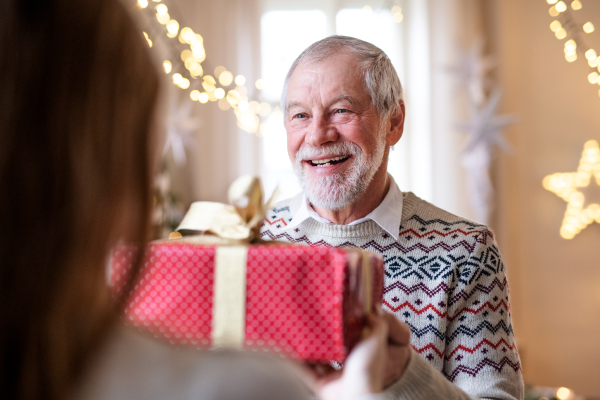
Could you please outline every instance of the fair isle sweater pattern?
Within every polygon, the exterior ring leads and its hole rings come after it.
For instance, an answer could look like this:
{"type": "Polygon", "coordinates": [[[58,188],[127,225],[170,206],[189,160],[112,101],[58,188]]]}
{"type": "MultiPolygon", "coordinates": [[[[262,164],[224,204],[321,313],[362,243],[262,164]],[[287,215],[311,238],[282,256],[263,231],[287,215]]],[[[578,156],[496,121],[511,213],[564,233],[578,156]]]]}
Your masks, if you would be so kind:
{"type": "Polygon", "coordinates": [[[482,397],[495,396],[499,391],[518,398],[522,396],[521,366],[514,339],[505,269],[492,232],[487,227],[455,216],[428,203],[411,193],[404,193],[404,202],[399,237],[397,241],[371,220],[352,226],[328,225],[309,219],[294,229],[285,230],[302,200],[301,195],[276,204],[268,213],[260,233],[264,240],[276,240],[313,246],[356,247],[382,254],[385,262],[385,274],[383,307],[393,313],[410,327],[412,346],[430,365],[471,396],[482,397]]]}

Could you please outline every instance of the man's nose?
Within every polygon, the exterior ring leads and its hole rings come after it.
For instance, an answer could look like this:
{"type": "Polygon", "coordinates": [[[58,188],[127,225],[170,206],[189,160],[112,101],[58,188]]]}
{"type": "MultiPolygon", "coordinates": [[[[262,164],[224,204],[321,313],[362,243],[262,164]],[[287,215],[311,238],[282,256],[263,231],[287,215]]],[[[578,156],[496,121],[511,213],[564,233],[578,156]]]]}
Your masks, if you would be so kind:
{"type": "Polygon", "coordinates": [[[305,137],[305,142],[313,147],[319,147],[327,143],[331,142],[335,142],[339,138],[339,134],[337,130],[334,125],[330,124],[325,118],[313,118],[311,124],[307,133],[305,137]]]}

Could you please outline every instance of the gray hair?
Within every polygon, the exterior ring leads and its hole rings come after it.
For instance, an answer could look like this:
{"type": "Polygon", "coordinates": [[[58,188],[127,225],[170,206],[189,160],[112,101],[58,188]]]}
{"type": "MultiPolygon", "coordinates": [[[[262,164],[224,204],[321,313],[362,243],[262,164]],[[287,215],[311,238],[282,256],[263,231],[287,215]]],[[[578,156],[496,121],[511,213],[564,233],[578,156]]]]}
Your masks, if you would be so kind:
{"type": "Polygon", "coordinates": [[[344,51],[351,52],[360,58],[359,67],[362,68],[366,86],[373,103],[381,118],[395,114],[400,110],[399,101],[403,99],[403,92],[400,80],[389,58],[382,50],[370,43],[353,37],[334,35],[313,43],[300,54],[291,66],[285,78],[281,100],[281,107],[285,116],[287,104],[287,90],[290,78],[297,67],[302,63],[321,62],[331,56],[344,51]]]}

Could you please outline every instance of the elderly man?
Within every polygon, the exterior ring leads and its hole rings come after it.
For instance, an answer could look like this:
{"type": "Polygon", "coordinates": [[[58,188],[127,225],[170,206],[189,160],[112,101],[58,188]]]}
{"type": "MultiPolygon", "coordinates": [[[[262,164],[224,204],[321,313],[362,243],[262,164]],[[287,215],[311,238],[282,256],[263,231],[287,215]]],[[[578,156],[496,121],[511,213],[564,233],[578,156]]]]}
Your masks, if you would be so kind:
{"type": "Polygon", "coordinates": [[[263,238],[315,245],[353,246],[381,253],[385,260],[384,308],[390,311],[410,329],[412,349],[391,343],[389,347],[386,398],[427,399],[473,398],[518,399],[523,398],[523,385],[519,357],[515,347],[504,267],[492,232],[486,227],[450,214],[408,192],[402,192],[387,171],[388,151],[402,137],[405,112],[400,81],[388,57],[378,48],[366,42],[349,37],[333,36],[312,44],[293,63],[287,75],[282,97],[289,156],[303,190],[298,196],[280,202],[270,210],[261,232],[263,238]]]}

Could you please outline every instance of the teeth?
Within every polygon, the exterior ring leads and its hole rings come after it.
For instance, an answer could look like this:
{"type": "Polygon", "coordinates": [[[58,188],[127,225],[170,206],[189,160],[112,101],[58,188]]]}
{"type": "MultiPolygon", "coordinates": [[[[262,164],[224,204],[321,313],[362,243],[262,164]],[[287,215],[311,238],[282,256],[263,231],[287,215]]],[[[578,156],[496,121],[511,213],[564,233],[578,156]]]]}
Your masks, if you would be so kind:
{"type": "Polygon", "coordinates": [[[331,162],[342,160],[348,157],[349,156],[339,156],[341,157],[329,158],[331,159],[315,160],[311,160],[311,163],[316,166],[321,167],[325,167],[331,165],[331,162]]]}

